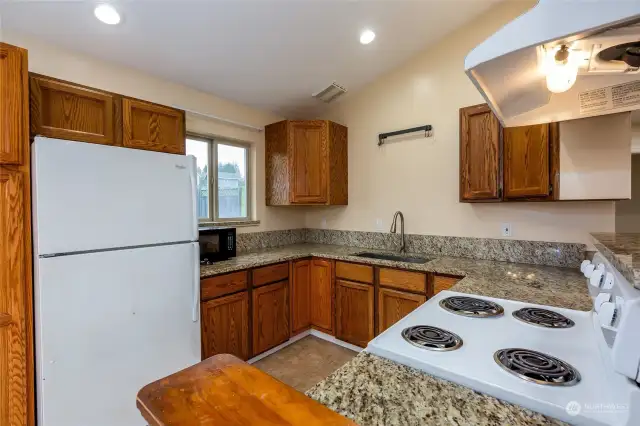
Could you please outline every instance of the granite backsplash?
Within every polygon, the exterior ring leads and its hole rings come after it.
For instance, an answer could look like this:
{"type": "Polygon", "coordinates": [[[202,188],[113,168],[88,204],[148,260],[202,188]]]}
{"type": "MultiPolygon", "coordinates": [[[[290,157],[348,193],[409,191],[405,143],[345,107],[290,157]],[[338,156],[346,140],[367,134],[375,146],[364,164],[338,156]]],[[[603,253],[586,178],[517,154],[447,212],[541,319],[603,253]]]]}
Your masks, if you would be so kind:
{"type": "MultiPolygon", "coordinates": [[[[584,258],[586,245],[578,243],[564,243],[503,239],[457,237],[428,235],[406,234],[406,247],[408,252],[424,254],[428,256],[441,256],[462,257],[475,259],[513,262],[564,267],[578,267],[584,258]]],[[[242,233],[237,235],[237,249],[239,253],[248,252],[259,249],[278,247],[291,244],[308,243],[340,245],[392,251],[396,250],[400,242],[400,235],[391,233],[313,229],[295,229],[291,230],[242,233]]]]}

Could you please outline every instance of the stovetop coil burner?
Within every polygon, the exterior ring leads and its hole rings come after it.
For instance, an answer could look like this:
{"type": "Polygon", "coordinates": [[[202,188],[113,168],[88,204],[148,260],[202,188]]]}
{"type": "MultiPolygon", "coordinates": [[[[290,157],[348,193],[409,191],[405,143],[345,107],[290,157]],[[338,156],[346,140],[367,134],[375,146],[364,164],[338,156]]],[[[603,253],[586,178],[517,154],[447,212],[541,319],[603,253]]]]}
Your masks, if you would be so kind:
{"type": "Polygon", "coordinates": [[[536,351],[518,348],[510,348],[497,351],[494,355],[494,359],[498,365],[508,372],[522,379],[543,385],[564,386],[571,386],[577,384],[581,379],[579,372],[573,367],[563,361],[549,355],[536,351]]]}
{"type": "Polygon", "coordinates": [[[576,324],[572,320],[559,313],[545,309],[533,307],[526,307],[513,312],[513,316],[517,319],[526,323],[542,327],[551,328],[560,328],[560,329],[573,327],[576,324]]]}
{"type": "Polygon", "coordinates": [[[422,325],[405,328],[402,332],[402,337],[408,342],[415,346],[426,349],[436,351],[449,351],[457,349],[462,346],[463,342],[461,338],[456,334],[440,328],[422,325]]]}
{"type": "Polygon", "coordinates": [[[493,317],[502,315],[504,311],[503,307],[495,303],[487,300],[464,296],[453,296],[440,300],[439,305],[444,309],[455,314],[471,317],[493,317]]]}

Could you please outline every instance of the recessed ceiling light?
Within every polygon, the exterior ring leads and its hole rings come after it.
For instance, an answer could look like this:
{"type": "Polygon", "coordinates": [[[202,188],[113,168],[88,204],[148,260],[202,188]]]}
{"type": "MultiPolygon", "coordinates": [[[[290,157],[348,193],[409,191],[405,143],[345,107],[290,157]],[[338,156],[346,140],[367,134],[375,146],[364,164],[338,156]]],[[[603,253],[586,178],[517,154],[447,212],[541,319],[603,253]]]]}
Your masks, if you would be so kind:
{"type": "Polygon", "coordinates": [[[94,13],[97,19],[106,24],[115,25],[119,23],[121,19],[119,14],[116,9],[112,6],[107,4],[101,4],[94,9],[94,13]]]}
{"type": "Polygon", "coordinates": [[[360,43],[365,45],[371,43],[375,38],[375,34],[373,31],[369,30],[365,30],[361,33],[360,38],[360,43]]]}

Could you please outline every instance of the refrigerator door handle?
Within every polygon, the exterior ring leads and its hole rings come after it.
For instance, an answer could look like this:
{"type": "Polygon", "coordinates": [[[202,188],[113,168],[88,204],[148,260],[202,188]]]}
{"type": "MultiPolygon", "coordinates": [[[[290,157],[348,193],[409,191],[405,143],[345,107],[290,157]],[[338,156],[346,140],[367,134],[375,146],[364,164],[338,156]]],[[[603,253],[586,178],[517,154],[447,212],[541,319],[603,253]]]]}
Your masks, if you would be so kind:
{"type": "Polygon", "coordinates": [[[193,225],[193,231],[194,239],[198,239],[198,224],[197,201],[197,167],[196,158],[190,155],[186,157],[190,160],[189,168],[190,176],[191,195],[192,201],[192,217],[194,218],[193,225]]]}
{"type": "Polygon", "coordinates": [[[199,253],[199,243],[195,241],[192,245],[194,249],[194,268],[193,285],[194,289],[193,294],[192,319],[193,322],[199,322],[200,292],[200,276],[199,253]]]}

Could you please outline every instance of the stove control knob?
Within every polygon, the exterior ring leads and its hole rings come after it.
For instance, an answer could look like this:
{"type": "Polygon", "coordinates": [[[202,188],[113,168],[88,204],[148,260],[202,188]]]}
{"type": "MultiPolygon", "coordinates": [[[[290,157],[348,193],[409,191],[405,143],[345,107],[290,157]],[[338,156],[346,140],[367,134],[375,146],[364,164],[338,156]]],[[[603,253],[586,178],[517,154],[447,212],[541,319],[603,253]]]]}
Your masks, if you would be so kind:
{"type": "Polygon", "coordinates": [[[594,308],[596,312],[600,312],[600,309],[603,304],[611,301],[611,294],[609,293],[600,293],[595,299],[594,304],[594,308]]]}
{"type": "Polygon", "coordinates": [[[586,266],[585,267],[583,273],[585,277],[589,278],[595,269],[595,265],[594,264],[590,264],[586,266]]]}
{"type": "Polygon", "coordinates": [[[614,323],[616,316],[616,304],[612,302],[604,302],[600,307],[598,314],[598,318],[602,326],[612,327],[614,323]]]}
{"type": "Polygon", "coordinates": [[[583,260],[580,266],[580,270],[583,274],[585,272],[585,268],[592,263],[591,262],[590,260],[583,260]]]}
{"type": "Polygon", "coordinates": [[[606,290],[610,290],[614,287],[615,279],[613,273],[609,272],[608,271],[605,275],[604,280],[602,285],[602,289],[606,290]]]}
{"type": "Polygon", "coordinates": [[[589,278],[589,281],[591,285],[597,288],[600,288],[602,284],[604,276],[604,274],[602,270],[596,269],[596,270],[592,272],[589,278]]]}

